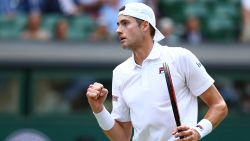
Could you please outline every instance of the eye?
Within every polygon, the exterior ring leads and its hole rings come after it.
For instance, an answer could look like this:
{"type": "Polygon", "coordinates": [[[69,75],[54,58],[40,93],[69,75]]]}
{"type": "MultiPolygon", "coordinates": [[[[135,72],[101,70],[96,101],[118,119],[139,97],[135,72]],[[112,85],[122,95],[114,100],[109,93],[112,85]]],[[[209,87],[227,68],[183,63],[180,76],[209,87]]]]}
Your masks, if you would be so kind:
{"type": "Polygon", "coordinates": [[[123,21],[122,24],[124,26],[125,26],[129,23],[127,21],[123,21]]]}

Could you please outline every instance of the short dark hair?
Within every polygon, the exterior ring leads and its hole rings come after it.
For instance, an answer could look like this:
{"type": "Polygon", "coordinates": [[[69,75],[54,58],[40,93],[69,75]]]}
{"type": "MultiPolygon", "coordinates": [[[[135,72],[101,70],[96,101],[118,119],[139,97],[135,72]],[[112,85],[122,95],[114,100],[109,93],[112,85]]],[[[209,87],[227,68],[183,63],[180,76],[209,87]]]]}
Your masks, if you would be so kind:
{"type": "Polygon", "coordinates": [[[119,10],[119,12],[125,10],[125,6],[122,6],[119,10]]]}
{"type": "MultiPolygon", "coordinates": [[[[150,28],[150,34],[152,38],[154,38],[155,32],[155,30],[151,24],[149,22],[150,28]]],[[[140,24],[141,26],[141,23],[145,20],[143,20],[136,18],[135,19],[139,26],[140,24]]]]}

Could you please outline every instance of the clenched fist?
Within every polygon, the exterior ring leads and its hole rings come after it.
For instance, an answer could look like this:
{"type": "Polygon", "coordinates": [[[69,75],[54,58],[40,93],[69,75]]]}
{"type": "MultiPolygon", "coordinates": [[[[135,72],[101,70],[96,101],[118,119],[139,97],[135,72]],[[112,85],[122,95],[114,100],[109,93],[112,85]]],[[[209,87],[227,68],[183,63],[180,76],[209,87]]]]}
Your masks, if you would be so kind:
{"type": "Polygon", "coordinates": [[[104,87],[102,84],[96,82],[93,84],[91,84],[87,90],[86,95],[91,108],[94,113],[98,113],[102,111],[103,107],[103,104],[106,99],[108,94],[108,90],[105,88],[104,87]]]}

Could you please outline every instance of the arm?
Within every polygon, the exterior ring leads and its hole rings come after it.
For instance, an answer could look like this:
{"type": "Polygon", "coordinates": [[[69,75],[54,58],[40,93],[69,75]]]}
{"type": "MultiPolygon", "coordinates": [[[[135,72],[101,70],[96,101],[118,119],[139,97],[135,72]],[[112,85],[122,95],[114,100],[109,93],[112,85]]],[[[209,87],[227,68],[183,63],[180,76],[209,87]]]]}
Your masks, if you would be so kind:
{"type": "MultiPolygon", "coordinates": [[[[206,71],[204,67],[200,62],[196,56],[191,52],[186,50],[185,55],[181,58],[184,63],[184,65],[182,65],[183,75],[185,78],[187,86],[193,95],[197,96],[208,106],[208,110],[207,112],[201,121],[194,127],[189,127],[184,125],[176,128],[174,129],[173,134],[175,137],[179,137],[184,136],[185,138],[183,139],[190,141],[196,141],[203,137],[212,131],[212,129],[216,127],[226,116],[228,111],[226,104],[224,100],[214,85],[214,80],[209,75],[206,71]],[[179,131],[181,132],[176,132],[179,131]]],[[[176,140],[179,141],[183,141],[181,140],[176,140]]]]}
{"type": "Polygon", "coordinates": [[[225,118],[228,112],[228,109],[226,104],[224,100],[220,94],[217,89],[213,84],[209,89],[204,92],[200,97],[202,100],[208,107],[209,108],[207,112],[204,117],[204,119],[206,119],[210,121],[212,123],[213,127],[214,128],[218,126],[221,121],[225,118]]]}
{"type": "Polygon", "coordinates": [[[102,84],[98,83],[93,83],[95,84],[91,84],[87,90],[86,95],[89,103],[92,110],[95,114],[96,118],[98,116],[97,120],[99,124],[104,124],[105,126],[108,124],[110,126],[110,123],[114,123],[114,125],[111,125],[111,128],[110,128],[103,130],[107,137],[112,141],[130,141],[130,138],[132,134],[132,126],[131,122],[122,122],[116,121],[111,117],[110,113],[106,111],[103,104],[106,99],[107,95],[108,95],[108,91],[102,84]],[[101,117],[100,114],[100,113],[102,113],[101,117]],[[104,117],[102,116],[105,115],[104,117]]]}
{"type": "Polygon", "coordinates": [[[114,126],[111,130],[105,131],[104,132],[108,138],[112,141],[130,141],[130,138],[132,134],[132,126],[131,122],[122,122],[116,121],[114,126]]]}
{"type": "MultiPolygon", "coordinates": [[[[224,100],[220,94],[217,89],[214,85],[212,85],[204,92],[200,95],[200,97],[204,103],[208,106],[208,110],[204,117],[204,119],[209,120],[211,123],[213,128],[217,127],[221,121],[225,118],[228,112],[227,106],[224,100]]],[[[200,134],[194,129],[190,127],[184,125],[178,127],[173,131],[173,135],[178,138],[179,137],[185,137],[185,141],[187,140],[190,141],[196,141],[200,139],[200,134]],[[180,131],[182,132],[177,132],[180,131]]],[[[183,141],[182,139],[178,139],[177,141],[183,141]]]]}

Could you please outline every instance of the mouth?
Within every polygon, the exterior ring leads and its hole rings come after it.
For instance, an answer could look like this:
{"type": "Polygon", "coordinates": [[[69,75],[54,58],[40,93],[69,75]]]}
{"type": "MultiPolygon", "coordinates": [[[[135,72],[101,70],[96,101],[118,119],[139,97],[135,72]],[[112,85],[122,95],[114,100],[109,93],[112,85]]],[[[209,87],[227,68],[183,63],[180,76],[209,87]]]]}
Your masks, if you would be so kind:
{"type": "Polygon", "coordinates": [[[124,37],[120,37],[120,42],[125,42],[123,41],[127,38],[124,37]]]}

